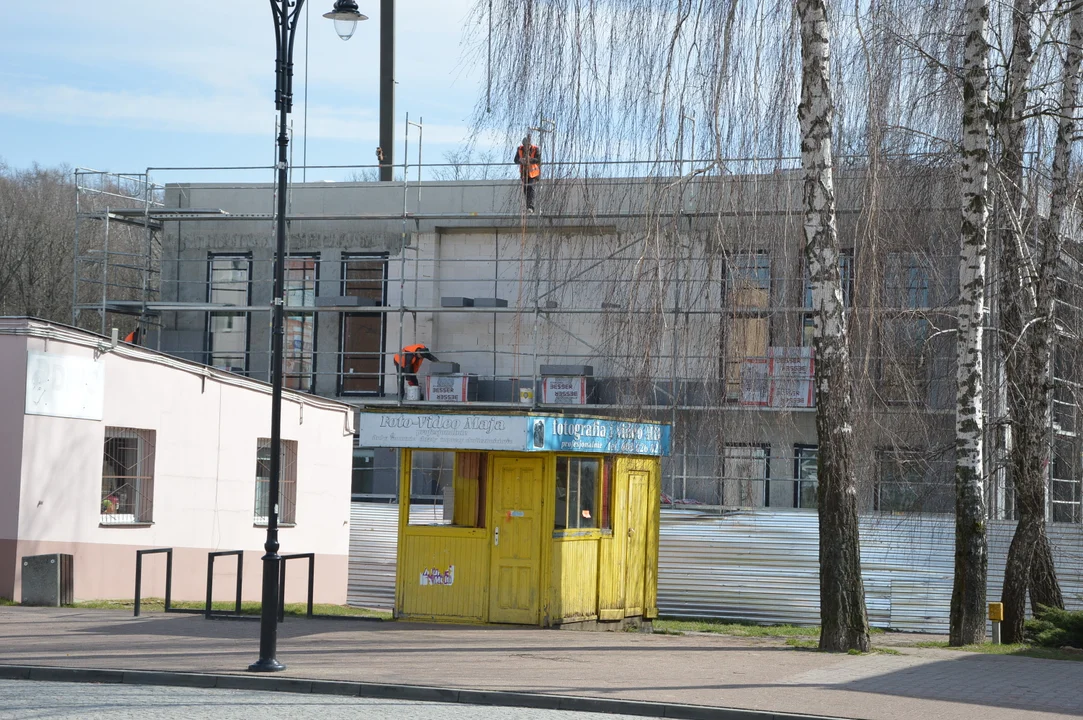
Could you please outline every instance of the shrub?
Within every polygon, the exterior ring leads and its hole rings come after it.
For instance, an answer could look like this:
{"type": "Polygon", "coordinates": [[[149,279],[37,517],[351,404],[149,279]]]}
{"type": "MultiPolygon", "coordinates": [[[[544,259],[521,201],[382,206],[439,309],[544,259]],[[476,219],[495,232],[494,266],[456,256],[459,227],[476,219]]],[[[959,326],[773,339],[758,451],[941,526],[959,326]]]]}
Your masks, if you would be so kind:
{"type": "Polygon", "coordinates": [[[1033,645],[1049,647],[1061,647],[1068,646],[1078,648],[1083,648],[1083,612],[1077,611],[1073,612],[1051,607],[1040,606],[1034,619],[1026,621],[1024,633],[1026,640],[1033,645]]]}

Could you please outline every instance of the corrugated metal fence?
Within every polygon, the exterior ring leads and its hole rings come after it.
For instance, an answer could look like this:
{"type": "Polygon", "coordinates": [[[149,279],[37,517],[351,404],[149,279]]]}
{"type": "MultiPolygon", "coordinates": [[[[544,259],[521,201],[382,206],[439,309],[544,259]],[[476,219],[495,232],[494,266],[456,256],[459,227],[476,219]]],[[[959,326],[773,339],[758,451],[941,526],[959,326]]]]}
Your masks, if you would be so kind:
{"type": "MultiPolygon", "coordinates": [[[[818,521],[814,512],[754,511],[717,516],[682,510],[662,510],[658,605],[665,616],[723,618],[769,623],[818,624],[818,521]]],[[[954,524],[950,516],[869,516],[861,519],[862,564],[870,622],[875,626],[915,632],[947,632],[953,568],[954,524]]],[[[349,603],[388,609],[393,605],[397,532],[397,505],[352,504],[349,603]]],[[[1067,606],[1083,610],[1083,526],[1057,524],[1048,526],[1067,606]]],[[[989,525],[990,565],[989,598],[999,599],[1005,562],[1014,522],[993,520],[989,525]]]]}

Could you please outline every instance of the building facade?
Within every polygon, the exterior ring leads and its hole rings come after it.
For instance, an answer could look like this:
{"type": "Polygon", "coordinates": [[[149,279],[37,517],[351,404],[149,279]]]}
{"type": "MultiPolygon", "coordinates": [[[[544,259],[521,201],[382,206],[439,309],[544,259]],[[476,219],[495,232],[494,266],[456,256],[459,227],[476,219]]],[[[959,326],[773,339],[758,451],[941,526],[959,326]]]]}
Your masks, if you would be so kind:
{"type": "MultiPolygon", "coordinates": [[[[268,509],[271,388],[265,383],[73,328],[22,318],[0,318],[0,364],[6,369],[0,387],[0,597],[21,598],[21,557],[57,553],[72,554],[75,600],[131,598],[137,549],[173,548],[172,598],[178,600],[204,600],[206,591],[208,552],[230,550],[243,551],[243,598],[258,601],[268,509]]],[[[283,466],[280,512],[282,552],[315,552],[315,601],[342,604],[346,599],[349,532],[349,487],[353,416],[348,406],[323,398],[287,391],[283,404],[283,466]]],[[[163,597],[165,589],[165,562],[160,555],[145,558],[142,597],[163,597]]],[[[216,599],[232,599],[237,573],[233,558],[215,562],[216,599]]],[[[306,573],[293,572],[287,587],[287,601],[303,601],[307,590],[306,573]]]]}
{"type": "MultiPolygon", "coordinates": [[[[433,388],[474,388],[467,401],[480,408],[527,402],[541,411],[589,411],[667,422],[674,427],[674,452],[662,464],[662,501],[677,507],[815,509],[816,474],[811,301],[804,261],[800,172],[787,171],[688,178],[557,178],[542,184],[537,215],[525,214],[518,184],[502,181],[301,184],[291,187],[287,283],[286,385],[367,408],[400,403],[392,356],[401,346],[422,342],[459,372],[421,380],[433,408],[433,388]]],[[[953,506],[955,368],[954,301],[957,290],[957,192],[950,172],[901,163],[872,177],[862,168],[837,173],[840,260],[855,369],[855,409],[860,507],[863,512],[951,513],[953,506]]],[[[143,317],[165,352],[250,377],[267,379],[269,366],[269,316],[274,258],[273,188],[266,185],[183,184],[166,188],[160,292],[143,317]]],[[[394,456],[379,448],[354,448],[354,494],[374,499],[395,497],[394,456]]],[[[1059,492],[1050,494],[1050,520],[1080,522],[1079,462],[1054,467],[1059,492]]],[[[1011,494],[1005,473],[991,464],[988,501],[993,517],[1012,516],[1011,494]]],[[[1059,457],[1078,458],[1076,439],[1068,434],[1059,457]]],[[[1076,406],[1068,396],[1062,409],[1074,424],[1076,406]]]]}

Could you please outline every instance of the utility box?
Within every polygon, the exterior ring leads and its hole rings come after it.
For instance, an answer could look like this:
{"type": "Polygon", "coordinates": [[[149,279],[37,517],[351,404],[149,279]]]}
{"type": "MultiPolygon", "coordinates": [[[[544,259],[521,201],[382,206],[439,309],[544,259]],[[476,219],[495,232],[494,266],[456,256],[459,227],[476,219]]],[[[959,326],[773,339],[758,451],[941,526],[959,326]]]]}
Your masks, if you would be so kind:
{"type": "Polygon", "coordinates": [[[63,605],[70,605],[73,601],[73,556],[69,554],[47,554],[49,555],[26,556],[21,559],[22,566],[21,601],[22,605],[59,607],[63,605]]]}

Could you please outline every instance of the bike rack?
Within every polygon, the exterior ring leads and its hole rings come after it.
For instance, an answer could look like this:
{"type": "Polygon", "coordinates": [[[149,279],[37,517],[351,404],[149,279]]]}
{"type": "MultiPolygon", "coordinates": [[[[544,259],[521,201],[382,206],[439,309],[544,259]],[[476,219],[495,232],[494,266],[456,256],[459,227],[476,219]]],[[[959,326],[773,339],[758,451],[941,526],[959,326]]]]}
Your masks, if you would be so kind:
{"type": "Polygon", "coordinates": [[[164,612],[197,614],[203,612],[196,609],[180,609],[171,607],[171,596],[173,553],[173,548],[142,549],[136,551],[135,589],[134,600],[134,616],[138,617],[141,613],[141,596],[142,562],[144,555],[166,553],[166,572],[165,601],[164,612]]]}
{"type": "Polygon", "coordinates": [[[285,589],[287,560],[298,559],[308,559],[307,613],[305,617],[310,618],[314,617],[313,610],[314,586],[314,553],[299,553],[295,554],[280,555],[280,568],[278,622],[284,622],[285,589]]]}
{"type": "MultiPolygon", "coordinates": [[[[241,606],[243,570],[243,551],[237,550],[208,552],[206,596],[204,609],[173,608],[171,604],[172,586],[173,548],[155,548],[136,551],[134,616],[139,617],[141,613],[142,560],[144,555],[165,553],[166,560],[165,612],[195,614],[201,614],[207,619],[228,619],[259,620],[260,615],[241,615],[241,606]],[[235,603],[233,611],[213,611],[213,570],[215,559],[223,556],[235,556],[237,560],[237,573],[235,603]]],[[[314,592],[315,552],[280,555],[279,602],[277,612],[277,622],[284,622],[286,571],[288,560],[303,559],[308,560],[307,597],[306,618],[368,620],[378,620],[378,618],[318,614],[314,614],[314,592]]]]}
{"type": "Polygon", "coordinates": [[[212,609],[213,575],[214,558],[224,556],[237,556],[237,572],[235,606],[234,612],[222,611],[217,612],[218,617],[242,617],[241,612],[242,585],[243,573],[243,551],[239,550],[208,552],[206,603],[203,613],[206,619],[211,619],[215,613],[212,609]]]}

